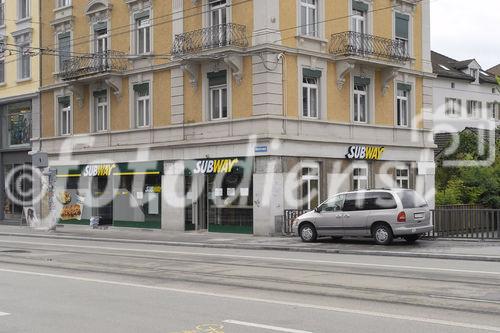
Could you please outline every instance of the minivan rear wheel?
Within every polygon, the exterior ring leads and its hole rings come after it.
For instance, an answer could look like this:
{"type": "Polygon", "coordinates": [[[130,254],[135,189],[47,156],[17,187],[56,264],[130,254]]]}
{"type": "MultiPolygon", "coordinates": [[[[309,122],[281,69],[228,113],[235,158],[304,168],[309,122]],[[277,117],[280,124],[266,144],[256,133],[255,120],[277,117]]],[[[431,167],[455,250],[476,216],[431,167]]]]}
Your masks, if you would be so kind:
{"type": "Polygon", "coordinates": [[[306,223],[300,227],[300,231],[299,233],[301,238],[303,242],[308,242],[306,243],[315,242],[317,239],[317,232],[315,228],[312,224],[308,223],[306,223]]]}
{"type": "Polygon", "coordinates": [[[393,240],[393,236],[392,231],[390,227],[384,224],[378,224],[373,227],[372,232],[373,237],[377,245],[387,245],[391,244],[393,240]]]}

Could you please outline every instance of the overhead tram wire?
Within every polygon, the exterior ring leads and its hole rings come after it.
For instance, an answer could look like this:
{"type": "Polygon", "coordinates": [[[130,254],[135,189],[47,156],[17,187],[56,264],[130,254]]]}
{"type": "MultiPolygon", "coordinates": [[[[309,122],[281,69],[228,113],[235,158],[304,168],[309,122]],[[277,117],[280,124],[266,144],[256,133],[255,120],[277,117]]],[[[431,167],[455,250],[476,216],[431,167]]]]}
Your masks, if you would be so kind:
{"type": "MultiPolygon", "coordinates": [[[[312,24],[304,24],[302,25],[298,25],[291,27],[263,33],[247,35],[245,38],[251,38],[255,36],[264,36],[270,34],[274,34],[284,32],[290,30],[297,29],[303,27],[309,26],[312,24]]],[[[165,54],[154,55],[146,57],[149,59],[161,59],[170,60],[173,53],[167,53],[165,54]]],[[[331,22],[339,20],[347,19],[353,16],[353,14],[349,14],[341,17],[337,17],[329,19],[319,21],[316,23],[322,23],[331,22]]],[[[398,5],[392,5],[368,11],[371,13],[391,9],[398,7],[398,5]]],[[[34,48],[40,50],[42,56],[53,56],[55,57],[60,55],[57,50],[51,50],[56,52],[53,54],[44,54],[44,48],[34,48]]],[[[283,38],[281,38],[273,41],[269,44],[274,44],[285,40],[294,38],[297,36],[292,36],[283,38]]],[[[43,80],[47,80],[51,79],[54,75],[49,76],[40,79],[32,82],[38,82],[43,80]]],[[[135,70],[139,70],[151,68],[150,64],[140,68],[136,68],[135,70]]],[[[129,59],[129,57],[134,55],[128,55],[124,57],[115,57],[118,59],[129,59]]],[[[94,56],[96,54],[88,53],[83,53],[83,55],[90,57],[94,56]]],[[[238,4],[244,3],[252,0],[247,0],[239,3],[238,4]]],[[[267,61],[270,63],[277,64],[278,62],[267,61]]],[[[423,1],[425,0],[417,0],[417,4],[423,1]]],[[[252,54],[258,55],[260,53],[250,52],[252,54]]],[[[0,88],[0,92],[2,90],[9,89],[8,88],[0,88]]],[[[15,60],[9,62],[5,62],[5,64],[17,61],[15,60]]],[[[181,20],[179,19],[175,19],[171,21],[181,20]]],[[[297,47],[292,49],[299,50],[297,47]]],[[[160,24],[164,24],[168,22],[163,22],[160,24]]],[[[64,52],[64,56],[68,53],[64,52]]]]}

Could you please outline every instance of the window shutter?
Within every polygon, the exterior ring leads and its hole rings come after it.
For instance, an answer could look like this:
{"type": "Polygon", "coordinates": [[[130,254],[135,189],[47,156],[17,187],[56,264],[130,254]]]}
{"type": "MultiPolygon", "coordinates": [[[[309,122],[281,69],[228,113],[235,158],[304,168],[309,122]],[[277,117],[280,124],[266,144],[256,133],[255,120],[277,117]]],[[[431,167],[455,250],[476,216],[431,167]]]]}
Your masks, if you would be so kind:
{"type": "Polygon", "coordinates": [[[207,77],[209,81],[209,86],[215,86],[227,84],[227,72],[228,71],[224,70],[223,71],[207,73],[207,77]]]}
{"type": "Polygon", "coordinates": [[[64,97],[59,97],[58,100],[59,104],[63,107],[71,106],[70,105],[70,97],[68,96],[62,96],[64,97]]]}
{"type": "Polygon", "coordinates": [[[134,19],[135,21],[143,19],[145,19],[149,18],[150,14],[149,11],[144,11],[140,12],[134,14],[134,19]]]}
{"type": "Polygon", "coordinates": [[[93,27],[94,31],[105,30],[107,29],[107,22],[103,21],[105,22],[97,22],[93,27]]]}
{"type": "Polygon", "coordinates": [[[363,85],[368,86],[370,83],[370,78],[367,78],[355,76],[354,79],[354,84],[357,85],[363,85]]]}
{"type": "Polygon", "coordinates": [[[396,13],[395,16],[395,31],[396,37],[407,39],[409,39],[409,16],[404,14],[396,13]]]}
{"type": "Polygon", "coordinates": [[[138,94],[140,97],[147,96],[149,95],[149,84],[147,81],[146,83],[136,84],[133,87],[134,92],[138,94]]]}
{"type": "Polygon", "coordinates": [[[93,95],[95,98],[102,97],[107,97],[107,92],[108,91],[104,90],[93,91],[93,95]]]}
{"type": "Polygon", "coordinates": [[[357,1],[355,0],[352,2],[352,6],[353,10],[355,10],[367,12],[369,8],[367,4],[361,1],[357,1]]]}
{"type": "Polygon", "coordinates": [[[309,78],[317,78],[317,79],[321,78],[322,74],[323,73],[319,70],[314,70],[307,68],[303,68],[303,76],[309,78]]]}
{"type": "Polygon", "coordinates": [[[397,89],[400,90],[404,91],[411,92],[411,85],[402,83],[398,83],[397,85],[397,89]]]}

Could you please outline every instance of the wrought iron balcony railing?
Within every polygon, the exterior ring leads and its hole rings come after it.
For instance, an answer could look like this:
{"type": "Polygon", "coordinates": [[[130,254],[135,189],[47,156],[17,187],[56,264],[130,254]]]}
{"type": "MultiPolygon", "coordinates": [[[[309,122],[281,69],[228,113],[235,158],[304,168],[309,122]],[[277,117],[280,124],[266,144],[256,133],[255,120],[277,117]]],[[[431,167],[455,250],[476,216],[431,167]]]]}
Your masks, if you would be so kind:
{"type": "Polygon", "coordinates": [[[202,52],[208,50],[229,46],[246,47],[248,46],[248,40],[246,34],[246,26],[232,23],[228,23],[226,24],[218,25],[177,35],[175,37],[172,53],[175,56],[180,56],[202,52]]]}
{"type": "Polygon", "coordinates": [[[331,35],[330,52],[331,53],[337,56],[354,56],[380,58],[381,59],[397,62],[405,62],[411,59],[409,55],[408,48],[405,41],[396,40],[355,32],[349,31],[331,35]]]}
{"type": "Polygon", "coordinates": [[[127,70],[128,66],[127,54],[123,52],[110,50],[102,53],[97,53],[93,55],[73,57],[67,60],[63,61],[59,76],[64,80],[72,80],[88,76],[90,76],[102,73],[116,72],[118,73],[127,70]]]}

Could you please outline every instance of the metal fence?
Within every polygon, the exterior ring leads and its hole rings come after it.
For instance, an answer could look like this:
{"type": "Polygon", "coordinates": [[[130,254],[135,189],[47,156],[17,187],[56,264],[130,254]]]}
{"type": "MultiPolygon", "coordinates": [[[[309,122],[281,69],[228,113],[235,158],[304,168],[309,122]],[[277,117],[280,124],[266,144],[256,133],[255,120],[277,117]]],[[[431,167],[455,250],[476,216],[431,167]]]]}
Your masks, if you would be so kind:
{"type": "Polygon", "coordinates": [[[59,75],[64,80],[71,80],[100,73],[113,72],[122,72],[128,69],[128,61],[127,56],[124,52],[111,50],[88,56],[73,57],[70,59],[64,61],[59,75]]]}
{"type": "Polygon", "coordinates": [[[442,238],[460,238],[483,239],[500,239],[500,209],[457,208],[437,208],[431,212],[434,226],[434,230],[428,234],[429,237],[442,238]]]}
{"type": "MultiPolygon", "coordinates": [[[[445,208],[439,207],[431,211],[431,216],[434,226],[434,230],[426,235],[427,237],[438,238],[447,238],[492,239],[500,239],[500,209],[473,208],[476,206],[452,207],[450,206],[445,208]]],[[[289,209],[284,211],[282,229],[284,234],[292,234],[292,222],[299,216],[308,211],[302,210],[289,209]]]]}

